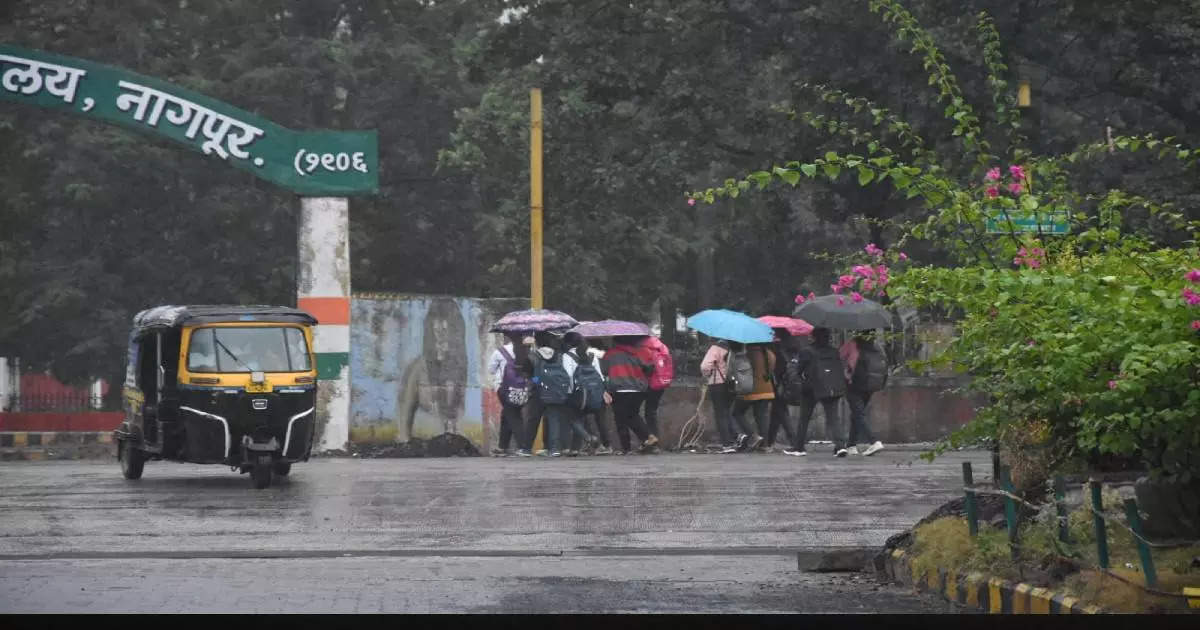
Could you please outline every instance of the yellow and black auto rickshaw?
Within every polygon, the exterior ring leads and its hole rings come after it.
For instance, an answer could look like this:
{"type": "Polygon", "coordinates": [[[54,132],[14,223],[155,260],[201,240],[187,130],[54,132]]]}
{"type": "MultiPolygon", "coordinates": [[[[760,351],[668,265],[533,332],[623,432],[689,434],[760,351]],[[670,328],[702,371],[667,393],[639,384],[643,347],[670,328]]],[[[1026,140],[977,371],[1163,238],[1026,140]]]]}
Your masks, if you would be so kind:
{"type": "Polygon", "coordinates": [[[263,306],[163,306],[142,311],[134,317],[129,342],[124,395],[125,419],[114,433],[122,472],[126,479],[140,479],[146,460],[165,460],[209,464],[224,464],[243,473],[250,472],[255,488],[268,488],[273,475],[286,476],[292,464],[309,459],[315,430],[316,366],[312,349],[312,327],[318,322],[310,315],[294,308],[263,306]]]}

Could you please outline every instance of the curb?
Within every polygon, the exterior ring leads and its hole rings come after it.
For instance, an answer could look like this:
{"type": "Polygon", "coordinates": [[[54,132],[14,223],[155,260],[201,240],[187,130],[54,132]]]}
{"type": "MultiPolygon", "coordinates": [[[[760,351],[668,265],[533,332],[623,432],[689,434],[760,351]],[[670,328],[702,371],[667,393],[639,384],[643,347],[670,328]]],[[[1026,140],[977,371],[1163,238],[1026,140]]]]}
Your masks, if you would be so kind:
{"type": "Polygon", "coordinates": [[[1098,614],[1106,612],[1098,606],[1084,604],[1077,599],[1052,590],[990,577],[979,573],[963,574],[942,569],[922,575],[911,565],[908,555],[902,550],[895,549],[886,557],[884,569],[889,579],[900,584],[911,586],[921,591],[939,594],[947,600],[961,605],[974,607],[991,614],[1098,614]]]}
{"type": "Polygon", "coordinates": [[[27,461],[106,458],[115,456],[112,431],[75,431],[53,432],[29,431],[0,432],[0,461],[27,461]]]}

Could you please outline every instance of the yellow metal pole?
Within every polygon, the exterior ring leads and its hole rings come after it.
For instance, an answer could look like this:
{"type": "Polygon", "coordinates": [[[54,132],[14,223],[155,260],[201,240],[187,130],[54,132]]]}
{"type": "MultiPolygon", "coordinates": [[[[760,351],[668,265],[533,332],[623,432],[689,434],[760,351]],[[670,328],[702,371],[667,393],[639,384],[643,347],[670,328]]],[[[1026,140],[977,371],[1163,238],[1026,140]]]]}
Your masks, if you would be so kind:
{"type": "Polygon", "coordinates": [[[530,147],[531,227],[531,308],[543,308],[543,199],[542,176],[542,96],[540,88],[533,88],[530,93],[531,99],[531,143],[530,147]]]}

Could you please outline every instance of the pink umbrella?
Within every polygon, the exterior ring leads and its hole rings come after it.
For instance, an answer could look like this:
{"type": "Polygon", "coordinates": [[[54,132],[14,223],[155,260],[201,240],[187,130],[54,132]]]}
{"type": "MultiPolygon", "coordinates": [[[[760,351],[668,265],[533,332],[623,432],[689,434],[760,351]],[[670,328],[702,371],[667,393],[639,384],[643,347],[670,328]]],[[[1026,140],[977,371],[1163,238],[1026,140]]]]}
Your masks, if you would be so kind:
{"type": "Polygon", "coordinates": [[[795,318],[778,316],[763,316],[756,319],[774,329],[781,329],[786,330],[791,336],[805,336],[810,335],[814,327],[804,320],[795,318]]]}

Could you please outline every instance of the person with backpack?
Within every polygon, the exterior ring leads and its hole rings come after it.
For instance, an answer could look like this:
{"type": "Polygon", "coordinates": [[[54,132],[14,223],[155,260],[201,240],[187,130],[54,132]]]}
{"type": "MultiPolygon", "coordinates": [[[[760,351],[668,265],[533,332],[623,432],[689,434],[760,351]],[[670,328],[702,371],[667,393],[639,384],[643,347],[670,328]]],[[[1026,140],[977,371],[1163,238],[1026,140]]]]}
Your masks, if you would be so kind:
{"type": "Polygon", "coordinates": [[[645,338],[643,345],[650,350],[654,358],[654,367],[650,377],[644,405],[644,417],[649,431],[655,435],[660,435],[660,429],[658,421],[658,410],[665,391],[670,385],[674,377],[673,359],[669,349],[658,337],[650,336],[645,338]]]}
{"type": "Polygon", "coordinates": [[[521,371],[516,358],[516,349],[521,347],[523,334],[515,333],[505,333],[506,341],[492,353],[489,362],[488,371],[501,406],[501,421],[498,448],[492,451],[493,456],[509,456],[515,453],[509,450],[510,442],[515,442],[517,447],[515,454],[519,456],[528,457],[530,453],[525,444],[524,425],[522,410],[529,400],[531,390],[528,376],[521,371]]]}
{"type": "MultiPolygon", "coordinates": [[[[609,455],[613,453],[608,430],[608,413],[610,405],[605,395],[603,405],[598,409],[591,411],[585,411],[582,418],[585,429],[589,428],[589,421],[594,430],[593,434],[599,437],[600,446],[594,449],[592,454],[598,456],[609,455]]],[[[577,348],[577,353],[588,361],[601,377],[604,378],[601,362],[606,350],[605,345],[598,339],[584,339],[577,348]]]]}
{"type": "Polygon", "coordinates": [[[568,427],[573,415],[569,404],[573,386],[573,374],[576,363],[562,352],[562,342],[559,336],[549,333],[540,332],[535,335],[536,345],[530,356],[533,366],[533,384],[544,410],[545,424],[544,443],[549,456],[554,457],[562,457],[560,438],[561,430],[568,427]]]}
{"type": "Polygon", "coordinates": [[[722,340],[714,340],[701,362],[700,369],[707,386],[707,397],[711,404],[714,420],[722,448],[720,453],[727,454],[736,452],[736,433],[733,429],[731,411],[734,400],[733,392],[727,384],[726,374],[729,358],[729,342],[722,340]]]}
{"type": "Polygon", "coordinates": [[[865,456],[873,455],[884,448],[882,442],[875,439],[871,432],[867,423],[867,409],[872,394],[883,389],[886,385],[888,374],[887,359],[874,343],[874,330],[861,330],[843,345],[839,353],[846,366],[848,389],[846,396],[850,409],[850,426],[847,444],[849,454],[858,454],[857,442],[860,437],[865,444],[870,444],[861,454],[865,456]]]}
{"type": "Polygon", "coordinates": [[[607,390],[611,397],[614,414],[614,419],[618,429],[622,426],[628,427],[642,442],[640,451],[647,452],[659,442],[656,434],[651,433],[638,413],[649,387],[649,379],[654,367],[654,358],[646,348],[640,344],[638,337],[614,337],[614,346],[606,352],[601,362],[606,381],[607,390]]]}
{"type": "Polygon", "coordinates": [[[569,442],[564,439],[565,454],[569,456],[578,456],[583,448],[594,451],[601,440],[587,432],[583,416],[588,413],[595,413],[604,408],[606,391],[603,375],[586,354],[587,341],[577,333],[567,333],[563,339],[563,359],[572,377],[572,388],[568,399],[569,415],[561,429],[569,432],[570,438],[569,442]]]}
{"type": "Polygon", "coordinates": [[[751,452],[757,450],[765,441],[763,434],[767,432],[767,418],[770,402],[775,396],[774,377],[776,357],[767,344],[750,344],[731,353],[729,373],[734,382],[736,398],[731,414],[742,430],[737,443],[740,450],[751,452]],[[747,410],[753,410],[755,421],[753,427],[745,418],[747,410]]]}
{"type": "Polygon", "coordinates": [[[839,432],[839,404],[847,389],[844,366],[837,349],[831,345],[831,332],[828,328],[818,327],[811,332],[812,342],[810,346],[801,350],[796,358],[796,365],[803,370],[800,377],[803,384],[800,396],[800,418],[794,445],[785,454],[796,456],[805,456],[809,423],[818,402],[822,405],[825,415],[827,435],[834,445],[834,454],[838,457],[845,457],[849,453],[839,432]]]}
{"type": "Polygon", "coordinates": [[[792,445],[795,441],[795,434],[790,422],[789,401],[787,397],[787,372],[788,360],[796,351],[795,346],[795,338],[785,329],[779,328],[775,330],[778,340],[770,347],[776,356],[774,376],[775,398],[770,402],[769,421],[765,446],[767,450],[776,451],[776,439],[779,429],[783,428],[787,442],[792,445]]]}

